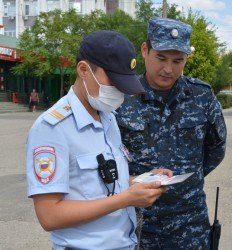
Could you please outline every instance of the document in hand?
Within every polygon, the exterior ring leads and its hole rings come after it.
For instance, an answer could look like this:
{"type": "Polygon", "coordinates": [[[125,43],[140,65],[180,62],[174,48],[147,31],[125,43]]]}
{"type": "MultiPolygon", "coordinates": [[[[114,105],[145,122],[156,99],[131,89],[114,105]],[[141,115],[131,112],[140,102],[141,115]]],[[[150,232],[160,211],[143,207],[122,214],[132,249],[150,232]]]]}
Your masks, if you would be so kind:
{"type": "Polygon", "coordinates": [[[169,177],[166,175],[155,174],[151,172],[147,172],[138,176],[134,179],[133,178],[133,182],[142,183],[147,182],[151,182],[158,181],[162,183],[160,184],[164,186],[168,185],[172,185],[178,183],[184,182],[186,180],[195,173],[193,172],[185,174],[177,175],[170,177],[169,177]]]}

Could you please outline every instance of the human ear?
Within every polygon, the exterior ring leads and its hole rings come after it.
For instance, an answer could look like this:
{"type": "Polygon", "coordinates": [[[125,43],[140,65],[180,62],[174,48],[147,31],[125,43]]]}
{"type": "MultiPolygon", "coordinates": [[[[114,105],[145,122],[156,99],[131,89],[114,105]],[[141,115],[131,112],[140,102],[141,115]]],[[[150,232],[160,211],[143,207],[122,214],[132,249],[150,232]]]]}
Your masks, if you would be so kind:
{"type": "Polygon", "coordinates": [[[143,42],[141,46],[141,53],[143,58],[145,59],[145,58],[148,54],[148,50],[147,43],[145,42],[143,42]]]}
{"type": "Polygon", "coordinates": [[[80,78],[85,79],[88,73],[89,69],[89,68],[86,62],[82,60],[83,61],[79,61],[76,67],[77,72],[80,78]]]}

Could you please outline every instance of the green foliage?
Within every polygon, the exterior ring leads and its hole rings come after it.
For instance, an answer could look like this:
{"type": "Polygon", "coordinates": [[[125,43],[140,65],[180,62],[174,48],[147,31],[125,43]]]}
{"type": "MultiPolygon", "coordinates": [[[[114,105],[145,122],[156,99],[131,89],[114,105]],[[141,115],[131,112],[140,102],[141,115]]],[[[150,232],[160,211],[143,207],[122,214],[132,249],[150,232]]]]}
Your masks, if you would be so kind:
{"type": "Polygon", "coordinates": [[[173,5],[168,5],[167,10],[167,17],[169,18],[176,19],[178,19],[176,20],[181,19],[181,11],[180,11],[176,8],[179,7],[175,4],[171,4],[173,5]]]}
{"type": "Polygon", "coordinates": [[[147,23],[154,15],[155,17],[155,8],[153,6],[153,1],[151,0],[141,0],[136,3],[136,10],[135,15],[136,13],[136,19],[142,22],[143,22],[147,23]]]}
{"type": "Polygon", "coordinates": [[[139,73],[144,72],[144,67],[143,60],[141,56],[140,50],[142,42],[146,40],[147,34],[146,29],[147,31],[147,22],[143,22],[139,20],[133,19],[131,16],[120,10],[117,10],[116,12],[111,15],[107,15],[103,13],[100,14],[96,20],[92,20],[95,22],[96,28],[97,29],[101,29],[112,30],[120,33],[127,37],[130,41],[132,41],[135,47],[137,54],[137,72],[139,73]]]}
{"type": "MultiPolygon", "coordinates": [[[[144,63],[140,51],[141,45],[147,38],[147,21],[152,17],[162,15],[162,8],[155,9],[152,0],[140,0],[137,4],[136,15],[135,19],[124,12],[120,10],[111,15],[107,15],[101,11],[95,11],[88,15],[81,16],[76,14],[75,10],[64,12],[57,10],[47,13],[41,13],[33,26],[22,33],[20,40],[21,55],[24,60],[14,68],[14,72],[18,74],[31,74],[40,77],[51,75],[55,69],[59,68],[61,80],[61,94],[62,96],[63,78],[68,66],[75,72],[75,60],[78,48],[83,37],[92,32],[100,29],[113,30],[121,33],[130,39],[135,46],[137,53],[137,72],[142,74],[145,70],[144,63]],[[62,59],[68,59],[69,65],[65,65],[61,63],[62,59]]],[[[189,10],[187,16],[183,17],[181,12],[177,8],[176,4],[168,5],[168,17],[181,20],[190,24],[193,28],[193,33],[191,39],[191,45],[195,47],[195,52],[189,57],[188,62],[185,68],[185,74],[209,82],[213,82],[213,87],[217,90],[221,88],[225,82],[229,82],[230,73],[226,77],[223,70],[229,71],[229,67],[228,60],[231,60],[231,56],[227,59],[220,58],[219,53],[223,48],[223,44],[218,43],[214,28],[209,28],[210,23],[202,16],[189,10]]]]}
{"type": "Polygon", "coordinates": [[[40,77],[42,76],[51,74],[55,68],[59,67],[62,74],[66,73],[65,72],[66,68],[62,66],[60,61],[61,57],[68,58],[72,64],[74,62],[73,53],[76,48],[73,43],[74,36],[77,40],[79,40],[75,33],[71,34],[73,27],[70,26],[70,21],[75,13],[72,11],[63,14],[60,10],[56,10],[48,13],[41,13],[39,17],[35,22],[35,23],[30,30],[28,29],[21,35],[20,40],[21,55],[25,61],[15,68],[15,72],[19,73],[28,70],[28,66],[30,65],[29,69],[29,73],[40,77]]]}
{"type": "Polygon", "coordinates": [[[223,109],[229,108],[232,107],[232,95],[230,94],[220,94],[220,92],[217,96],[217,98],[221,104],[223,109]]]}
{"type": "Polygon", "coordinates": [[[31,28],[26,30],[22,34],[20,38],[20,43],[21,55],[23,59],[23,62],[19,64],[13,69],[15,73],[20,74],[25,73],[39,77],[49,76],[53,74],[55,69],[59,68],[61,83],[60,95],[63,95],[64,76],[68,68],[72,68],[75,73],[75,60],[78,48],[83,36],[97,29],[97,22],[94,21],[99,19],[100,12],[96,12],[87,17],[88,16],[80,16],[76,14],[75,10],[72,10],[65,12],[58,10],[46,13],[41,13],[31,28]]]}
{"type": "Polygon", "coordinates": [[[199,78],[204,81],[211,83],[216,75],[216,70],[220,62],[220,56],[218,50],[222,45],[219,43],[218,39],[215,35],[215,30],[212,28],[210,28],[210,23],[202,16],[198,13],[194,13],[190,10],[187,17],[182,20],[191,25],[193,29],[191,40],[191,44],[195,49],[194,53],[189,57],[187,64],[185,68],[185,74],[194,77],[199,78]]]}
{"type": "Polygon", "coordinates": [[[215,92],[217,93],[224,88],[232,85],[232,52],[222,55],[221,62],[219,65],[216,70],[216,75],[212,83],[212,85],[214,89],[215,92]]]}

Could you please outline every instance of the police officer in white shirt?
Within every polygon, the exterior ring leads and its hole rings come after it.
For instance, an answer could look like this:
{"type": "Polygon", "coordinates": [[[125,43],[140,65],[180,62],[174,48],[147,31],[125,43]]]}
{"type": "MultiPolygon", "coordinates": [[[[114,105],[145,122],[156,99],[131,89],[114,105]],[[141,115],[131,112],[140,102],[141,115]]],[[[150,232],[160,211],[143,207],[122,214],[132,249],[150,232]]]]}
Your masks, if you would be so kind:
{"type": "MultiPolygon", "coordinates": [[[[75,83],[70,89],[67,95],[62,98],[51,108],[39,117],[30,130],[27,141],[27,172],[28,196],[33,198],[36,213],[40,223],[45,231],[51,231],[51,239],[54,250],[73,249],[106,250],[117,249],[123,250],[134,249],[137,241],[135,232],[136,222],[134,207],[147,207],[152,205],[155,200],[166,190],[157,183],[142,183],[130,185],[127,160],[131,158],[122,144],[120,134],[113,111],[121,105],[124,99],[124,93],[132,95],[145,92],[135,74],[136,61],[134,48],[131,42],[119,33],[110,31],[97,31],[84,38],[79,49],[76,68],[78,76],[75,83]]],[[[170,171],[164,169],[160,173],[171,175],[170,171]]]]}

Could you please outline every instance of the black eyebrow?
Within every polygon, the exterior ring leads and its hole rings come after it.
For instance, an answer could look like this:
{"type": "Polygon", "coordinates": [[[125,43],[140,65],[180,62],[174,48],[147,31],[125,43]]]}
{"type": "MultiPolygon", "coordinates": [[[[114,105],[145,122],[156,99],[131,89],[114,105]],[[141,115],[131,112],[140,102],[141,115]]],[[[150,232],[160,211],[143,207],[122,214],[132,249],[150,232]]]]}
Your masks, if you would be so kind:
{"type": "Polygon", "coordinates": [[[185,59],[181,57],[182,58],[177,58],[173,59],[176,60],[183,61],[185,59]]]}
{"type": "Polygon", "coordinates": [[[166,58],[164,55],[158,53],[155,55],[161,57],[166,58]]]}

